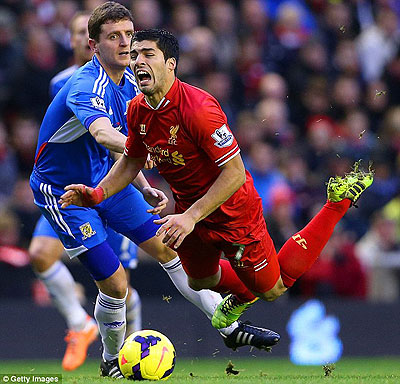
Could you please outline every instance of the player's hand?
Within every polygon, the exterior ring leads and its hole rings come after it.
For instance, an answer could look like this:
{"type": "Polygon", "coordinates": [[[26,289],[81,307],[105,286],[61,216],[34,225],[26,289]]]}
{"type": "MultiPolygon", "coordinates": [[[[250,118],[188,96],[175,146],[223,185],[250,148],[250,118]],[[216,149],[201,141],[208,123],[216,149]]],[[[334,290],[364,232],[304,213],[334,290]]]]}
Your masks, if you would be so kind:
{"type": "Polygon", "coordinates": [[[160,236],[164,235],[162,241],[165,244],[170,247],[174,243],[173,248],[176,249],[181,245],[186,236],[192,232],[195,226],[196,222],[189,216],[184,213],[182,214],[168,215],[163,218],[154,221],[155,224],[162,224],[156,233],[157,236],[160,236]]]}
{"type": "Polygon", "coordinates": [[[151,205],[154,207],[151,209],[149,209],[146,211],[154,215],[159,214],[162,210],[166,208],[168,201],[168,199],[164,192],[155,188],[149,187],[144,187],[142,191],[143,196],[146,201],[151,205]]]}
{"type": "Polygon", "coordinates": [[[105,199],[105,195],[104,191],[102,187],[91,188],[83,184],[73,184],[65,187],[66,192],[61,196],[58,202],[61,204],[61,208],[65,208],[70,205],[74,205],[86,207],[92,207],[100,203],[105,199]]]}
{"type": "Polygon", "coordinates": [[[151,158],[149,153],[148,155],[144,166],[144,169],[150,170],[151,169],[154,167],[154,162],[151,158]]]}

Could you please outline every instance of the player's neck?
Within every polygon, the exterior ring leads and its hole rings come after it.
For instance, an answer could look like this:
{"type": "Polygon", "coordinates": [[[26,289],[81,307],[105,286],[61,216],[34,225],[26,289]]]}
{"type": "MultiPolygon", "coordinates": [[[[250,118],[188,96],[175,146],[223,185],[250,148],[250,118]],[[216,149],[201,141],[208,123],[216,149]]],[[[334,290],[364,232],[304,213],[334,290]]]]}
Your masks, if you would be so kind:
{"type": "Polygon", "coordinates": [[[100,57],[96,55],[101,65],[106,72],[107,74],[113,82],[117,85],[119,85],[123,77],[126,67],[112,67],[108,66],[102,61],[100,57]]]}
{"type": "Polygon", "coordinates": [[[155,108],[159,105],[160,101],[164,98],[171,88],[175,81],[175,75],[174,77],[165,81],[164,86],[158,91],[151,95],[146,95],[145,93],[145,98],[148,103],[154,108],[155,108]]]}

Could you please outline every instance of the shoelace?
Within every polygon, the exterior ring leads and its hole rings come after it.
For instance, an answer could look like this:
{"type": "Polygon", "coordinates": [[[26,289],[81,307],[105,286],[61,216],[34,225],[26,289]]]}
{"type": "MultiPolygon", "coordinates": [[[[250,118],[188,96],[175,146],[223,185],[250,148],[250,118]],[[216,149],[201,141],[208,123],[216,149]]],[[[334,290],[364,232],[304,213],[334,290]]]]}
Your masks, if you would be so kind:
{"type": "Polygon", "coordinates": [[[239,303],[234,296],[232,296],[228,298],[226,302],[222,305],[221,310],[226,316],[227,312],[233,309],[238,307],[245,303],[239,303]]]}

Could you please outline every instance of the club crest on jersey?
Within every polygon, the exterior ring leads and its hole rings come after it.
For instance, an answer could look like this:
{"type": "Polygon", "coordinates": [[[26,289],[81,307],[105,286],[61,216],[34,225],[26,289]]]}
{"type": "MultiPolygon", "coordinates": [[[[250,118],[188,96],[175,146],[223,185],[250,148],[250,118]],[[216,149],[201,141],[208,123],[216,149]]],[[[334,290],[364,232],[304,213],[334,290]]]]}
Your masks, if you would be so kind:
{"type": "Polygon", "coordinates": [[[96,231],[92,229],[91,225],[88,221],[87,223],[81,225],[79,228],[82,234],[83,235],[82,240],[86,240],[86,239],[91,237],[96,234],[96,231]]]}
{"type": "Polygon", "coordinates": [[[214,131],[214,133],[210,135],[215,141],[214,145],[220,148],[229,147],[233,142],[233,135],[229,130],[226,125],[225,123],[224,125],[214,131]]]}
{"type": "Polygon", "coordinates": [[[93,107],[100,110],[104,112],[107,112],[105,105],[105,103],[104,99],[103,99],[98,96],[91,98],[90,99],[91,103],[93,107]]]}
{"type": "Polygon", "coordinates": [[[177,145],[176,138],[177,140],[177,133],[179,129],[179,125],[175,125],[177,126],[171,126],[170,129],[170,135],[171,135],[168,140],[168,144],[173,145],[177,145]]]}
{"type": "Polygon", "coordinates": [[[140,124],[140,135],[146,135],[146,125],[144,124],[140,124]]]}

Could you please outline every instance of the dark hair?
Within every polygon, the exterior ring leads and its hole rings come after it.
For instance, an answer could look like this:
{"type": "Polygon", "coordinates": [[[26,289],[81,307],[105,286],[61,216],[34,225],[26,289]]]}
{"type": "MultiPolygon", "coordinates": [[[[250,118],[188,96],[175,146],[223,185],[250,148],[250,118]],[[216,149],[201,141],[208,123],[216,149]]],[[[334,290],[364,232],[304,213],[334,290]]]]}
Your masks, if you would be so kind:
{"type": "Polygon", "coordinates": [[[125,19],[129,20],[133,22],[133,18],[131,12],[124,6],[118,3],[111,1],[109,1],[102,4],[95,8],[90,17],[88,24],[89,37],[97,42],[101,33],[101,27],[108,22],[117,22],[125,19]]]}
{"type": "Polygon", "coordinates": [[[156,42],[157,47],[163,52],[164,58],[166,62],[170,58],[175,58],[176,62],[176,66],[174,71],[176,76],[177,71],[177,67],[179,59],[179,44],[177,38],[169,32],[165,30],[161,29],[148,29],[135,32],[132,41],[133,42],[137,41],[138,42],[146,40],[152,41],[156,42]]]}

